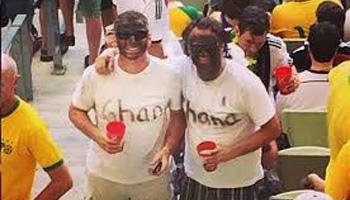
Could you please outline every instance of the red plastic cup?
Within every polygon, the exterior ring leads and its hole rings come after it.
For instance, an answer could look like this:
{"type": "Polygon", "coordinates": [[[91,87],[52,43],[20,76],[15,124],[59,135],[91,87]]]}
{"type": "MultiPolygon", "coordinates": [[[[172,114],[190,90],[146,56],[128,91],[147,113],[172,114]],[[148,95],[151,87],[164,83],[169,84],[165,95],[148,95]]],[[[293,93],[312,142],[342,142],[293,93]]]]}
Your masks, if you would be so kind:
{"type": "Polygon", "coordinates": [[[198,146],[197,144],[197,151],[200,156],[204,157],[208,156],[207,154],[203,153],[203,151],[210,150],[212,150],[216,148],[216,143],[215,143],[211,141],[205,141],[201,142],[198,146]]]}
{"type": "Polygon", "coordinates": [[[108,123],[106,127],[107,133],[107,137],[113,140],[120,141],[121,141],[124,136],[125,132],[125,130],[126,126],[125,126],[124,122],[120,121],[112,121],[108,123]]]}
{"type": "Polygon", "coordinates": [[[286,87],[286,85],[289,79],[291,78],[292,74],[292,67],[289,65],[280,65],[282,66],[278,66],[274,71],[274,74],[276,78],[279,89],[282,95],[286,87]]]}

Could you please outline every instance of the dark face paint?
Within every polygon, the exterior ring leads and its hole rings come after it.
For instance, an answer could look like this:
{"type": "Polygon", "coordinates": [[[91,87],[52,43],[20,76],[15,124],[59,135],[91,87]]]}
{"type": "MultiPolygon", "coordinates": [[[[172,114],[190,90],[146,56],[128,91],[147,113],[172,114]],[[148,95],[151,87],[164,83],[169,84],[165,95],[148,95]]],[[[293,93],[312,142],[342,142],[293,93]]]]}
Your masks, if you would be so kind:
{"type": "Polygon", "coordinates": [[[129,59],[134,60],[142,56],[146,52],[148,43],[148,32],[147,28],[141,25],[137,24],[127,24],[129,25],[121,26],[119,27],[116,32],[117,42],[120,54],[125,57],[129,59]]]}
{"type": "Polygon", "coordinates": [[[203,81],[209,81],[213,80],[218,76],[221,69],[221,65],[220,52],[221,44],[218,39],[215,35],[195,35],[190,37],[188,47],[192,60],[196,67],[198,75],[203,81]]]}

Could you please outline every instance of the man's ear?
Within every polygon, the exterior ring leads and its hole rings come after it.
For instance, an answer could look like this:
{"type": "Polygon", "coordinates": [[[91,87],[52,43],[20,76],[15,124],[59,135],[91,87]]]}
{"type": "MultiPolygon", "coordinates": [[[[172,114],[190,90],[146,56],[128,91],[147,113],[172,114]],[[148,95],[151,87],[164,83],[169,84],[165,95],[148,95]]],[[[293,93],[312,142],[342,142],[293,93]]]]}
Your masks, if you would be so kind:
{"type": "Polygon", "coordinates": [[[14,82],[14,86],[18,87],[17,86],[19,82],[20,76],[21,75],[15,75],[14,82]]]}

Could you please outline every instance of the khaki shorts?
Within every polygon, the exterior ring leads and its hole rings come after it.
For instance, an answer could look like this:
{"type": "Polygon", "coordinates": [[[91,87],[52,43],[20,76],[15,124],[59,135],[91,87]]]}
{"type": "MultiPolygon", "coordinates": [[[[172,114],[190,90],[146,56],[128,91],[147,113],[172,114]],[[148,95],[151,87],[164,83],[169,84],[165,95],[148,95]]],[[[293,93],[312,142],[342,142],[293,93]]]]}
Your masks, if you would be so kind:
{"type": "Polygon", "coordinates": [[[171,192],[169,182],[169,176],[164,176],[154,180],[148,181],[143,183],[133,184],[122,184],[110,181],[92,174],[88,172],[87,179],[87,185],[86,189],[85,200],[171,200],[171,192]]]}

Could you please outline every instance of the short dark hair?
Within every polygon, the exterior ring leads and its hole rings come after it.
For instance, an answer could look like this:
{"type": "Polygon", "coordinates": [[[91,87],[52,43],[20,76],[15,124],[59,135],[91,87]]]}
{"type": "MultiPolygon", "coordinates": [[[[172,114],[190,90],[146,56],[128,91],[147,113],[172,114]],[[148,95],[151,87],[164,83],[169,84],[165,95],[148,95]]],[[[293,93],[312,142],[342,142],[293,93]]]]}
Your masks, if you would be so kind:
{"type": "Polygon", "coordinates": [[[268,32],[269,32],[270,26],[269,17],[265,11],[263,9],[256,6],[247,6],[243,11],[243,12],[239,18],[239,29],[241,33],[241,34],[247,31],[251,32],[254,35],[262,35],[268,32]]]}
{"type": "Polygon", "coordinates": [[[328,1],[327,1],[320,3],[316,11],[317,21],[317,22],[321,22],[328,21],[336,25],[338,28],[341,35],[342,37],[343,35],[344,29],[345,15],[345,11],[341,6],[334,2],[328,1]]]}
{"type": "Polygon", "coordinates": [[[187,47],[189,43],[189,37],[192,31],[196,28],[203,30],[209,30],[215,34],[224,47],[224,52],[225,56],[229,57],[227,45],[230,41],[230,37],[229,33],[224,30],[222,23],[221,23],[214,19],[210,17],[205,17],[193,21],[186,27],[182,34],[182,36],[184,43],[184,54],[189,55],[188,47],[187,47]]]}
{"type": "Polygon", "coordinates": [[[193,21],[186,27],[182,34],[182,37],[185,42],[188,42],[189,36],[193,29],[197,28],[200,29],[205,30],[209,30],[211,31],[219,38],[220,42],[225,43],[226,43],[229,41],[229,37],[227,32],[224,29],[222,24],[216,20],[210,17],[205,17],[193,21]]]}
{"type": "Polygon", "coordinates": [[[148,30],[148,21],[146,17],[141,13],[134,11],[126,11],[117,16],[117,17],[114,23],[114,31],[118,31],[118,27],[126,26],[130,26],[137,25],[141,26],[148,30]]]}
{"type": "Polygon", "coordinates": [[[256,1],[254,5],[259,7],[266,11],[267,12],[268,12],[272,13],[273,9],[277,6],[277,3],[273,0],[260,0],[256,1]]]}
{"type": "Polygon", "coordinates": [[[317,23],[313,24],[310,28],[310,32],[308,36],[308,39],[310,52],[315,60],[319,62],[329,62],[334,56],[340,43],[340,38],[341,40],[340,34],[336,26],[333,24],[327,21],[319,23],[317,23]]]}
{"type": "Polygon", "coordinates": [[[248,6],[249,6],[249,2],[246,0],[224,0],[223,2],[222,11],[223,15],[229,17],[230,19],[234,19],[238,20],[240,16],[243,12],[244,9],[248,6]]]}

